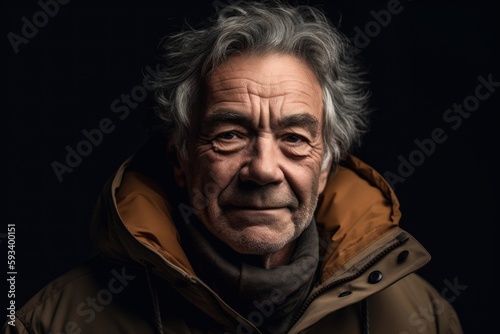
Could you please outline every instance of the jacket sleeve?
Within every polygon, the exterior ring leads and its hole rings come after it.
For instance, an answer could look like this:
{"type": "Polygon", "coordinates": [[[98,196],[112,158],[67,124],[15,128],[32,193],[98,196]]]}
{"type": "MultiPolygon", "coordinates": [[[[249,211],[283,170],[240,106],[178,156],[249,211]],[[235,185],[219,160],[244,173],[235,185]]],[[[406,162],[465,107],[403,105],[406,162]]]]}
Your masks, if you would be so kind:
{"type": "MultiPolygon", "coordinates": [[[[424,279],[417,275],[412,276],[418,281],[415,283],[423,286],[422,290],[426,292],[426,296],[423,297],[427,299],[424,305],[428,307],[428,313],[432,314],[435,318],[431,321],[426,321],[427,326],[431,326],[434,324],[436,333],[441,334],[463,334],[462,326],[458,315],[452,304],[441,295],[437,289],[424,279]]],[[[418,312],[420,319],[425,318],[425,315],[421,315],[422,311],[418,312]]],[[[421,310],[422,306],[418,309],[421,310]]]]}
{"type": "Polygon", "coordinates": [[[459,316],[451,303],[445,298],[441,294],[438,290],[427,281],[418,275],[411,275],[413,279],[413,285],[406,288],[411,289],[416,287],[416,291],[423,291],[420,297],[419,304],[420,304],[416,312],[412,313],[409,318],[409,322],[413,328],[421,332],[421,330],[429,330],[434,326],[434,332],[438,334],[463,334],[463,331],[459,316]]]}
{"type": "Polygon", "coordinates": [[[462,326],[457,313],[451,302],[441,295],[440,291],[433,286],[427,281],[416,274],[411,274],[396,283],[374,295],[369,297],[368,304],[370,307],[369,313],[370,323],[370,327],[374,333],[384,333],[415,334],[421,333],[438,334],[463,334],[462,326]]]}
{"type": "Polygon", "coordinates": [[[455,310],[452,305],[447,302],[444,303],[445,310],[446,311],[442,312],[442,316],[438,315],[437,314],[438,320],[436,321],[440,324],[444,324],[443,329],[438,333],[451,334],[463,334],[463,330],[458,316],[455,310]]]}
{"type": "Polygon", "coordinates": [[[23,323],[16,317],[14,321],[8,320],[4,325],[1,332],[3,334],[35,334],[28,332],[23,323]]]}

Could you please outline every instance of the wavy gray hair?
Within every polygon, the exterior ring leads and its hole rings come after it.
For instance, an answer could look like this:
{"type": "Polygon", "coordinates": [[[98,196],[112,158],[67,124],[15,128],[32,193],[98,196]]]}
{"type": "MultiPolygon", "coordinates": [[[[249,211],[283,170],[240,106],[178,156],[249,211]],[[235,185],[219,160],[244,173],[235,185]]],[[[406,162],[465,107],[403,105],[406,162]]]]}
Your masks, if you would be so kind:
{"type": "Polygon", "coordinates": [[[224,7],[201,27],[197,28],[190,27],[184,31],[164,38],[161,43],[165,67],[152,79],[157,105],[155,109],[156,124],[153,131],[160,131],[161,135],[171,139],[182,156],[187,156],[186,140],[192,131],[195,112],[200,110],[205,79],[211,70],[227,60],[232,54],[245,52],[261,54],[275,53],[290,54],[305,60],[318,77],[323,92],[324,108],[323,138],[325,150],[323,168],[331,161],[336,164],[360,144],[362,135],[368,130],[368,98],[367,82],[363,80],[364,73],[354,57],[355,53],[349,41],[326,17],[323,12],[314,7],[306,5],[294,6],[277,1],[246,2],[242,1],[224,7]]]}

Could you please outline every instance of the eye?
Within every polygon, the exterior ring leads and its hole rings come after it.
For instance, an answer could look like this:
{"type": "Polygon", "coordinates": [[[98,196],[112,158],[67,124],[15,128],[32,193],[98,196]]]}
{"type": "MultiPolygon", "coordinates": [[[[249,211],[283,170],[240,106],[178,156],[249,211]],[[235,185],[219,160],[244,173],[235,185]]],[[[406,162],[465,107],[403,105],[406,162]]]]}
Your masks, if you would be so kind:
{"type": "Polygon", "coordinates": [[[246,133],[236,130],[226,131],[220,132],[213,137],[212,141],[212,146],[214,150],[220,153],[233,153],[245,148],[249,140],[249,139],[246,133]]]}
{"type": "Polygon", "coordinates": [[[217,139],[227,140],[231,140],[239,138],[235,132],[229,131],[230,132],[225,132],[217,135],[216,138],[217,139]]]}
{"type": "Polygon", "coordinates": [[[280,142],[280,147],[283,153],[287,156],[293,159],[300,159],[307,156],[311,149],[310,140],[305,136],[295,133],[286,133],[281,137],[280,142]]]}
{"type": "Polygon", "coordinates": [[[308,141],[303,136],[295,134],[289,134],[285,136],[284,136],[283,140],[289,143],[302,143],[308,141]]]}

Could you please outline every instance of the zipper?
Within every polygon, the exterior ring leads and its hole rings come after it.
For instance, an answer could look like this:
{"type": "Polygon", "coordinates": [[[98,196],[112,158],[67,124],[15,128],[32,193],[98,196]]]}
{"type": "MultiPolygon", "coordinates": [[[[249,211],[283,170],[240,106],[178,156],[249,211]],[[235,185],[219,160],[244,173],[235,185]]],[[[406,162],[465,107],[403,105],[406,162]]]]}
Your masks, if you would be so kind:
{"type": "Polygon", "coordinates": [[[354,279],[360,276],[383,257],[396,248],[400,246],[408,240],[409,238],[405,232],[402,232],[389,242],[388,245],[384,246],[385,248],[379,251],[380,252],[364,265],[353,273],[337,280],[335,280],[325,285],[308,297],[294,318],[292,323],[292,327],[297,323],[311,303],[319,296],[325,292],[333,287],[354,279]]]}

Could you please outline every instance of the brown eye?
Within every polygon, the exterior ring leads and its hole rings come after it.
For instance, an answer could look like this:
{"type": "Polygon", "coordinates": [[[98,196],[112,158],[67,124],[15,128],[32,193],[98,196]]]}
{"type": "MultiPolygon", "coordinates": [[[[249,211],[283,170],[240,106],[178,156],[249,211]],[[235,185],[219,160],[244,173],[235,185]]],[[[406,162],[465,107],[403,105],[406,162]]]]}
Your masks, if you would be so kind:
{"type": "Polygon", "coordinates": [[[221,153],[230,153],[238,151],[244,148],[247,144],[249,139],[247,135],[239,131],[224,131],[226,132],[221,132],[216,135],[215,136],[212,141],[212,144],[215,150],[221,153]]]}
{"type": "Polygon", "coordinates": [[[288,142],[289,143],[302,143],[306,141],[307,140],[303,137],[299,135],[293,134],[289,134],[284,137],[284,141],[288,142]]]}
{"type": "Polygon", "coordinates": [[[225,132],[218,135],[217,135],[216,139],[229,140],[235,139],[239,137],[233,132],[225,132]]]}
{"type": "Polygon", "coordinates": [[[311,145],[309,145],[310,141],[307,137],[294,133],[289,133],[281,136],[281,142],[280,146],[283,153],[287,156],[293,159],[300,159],[307,156],[311,149],[311,145]]]}

